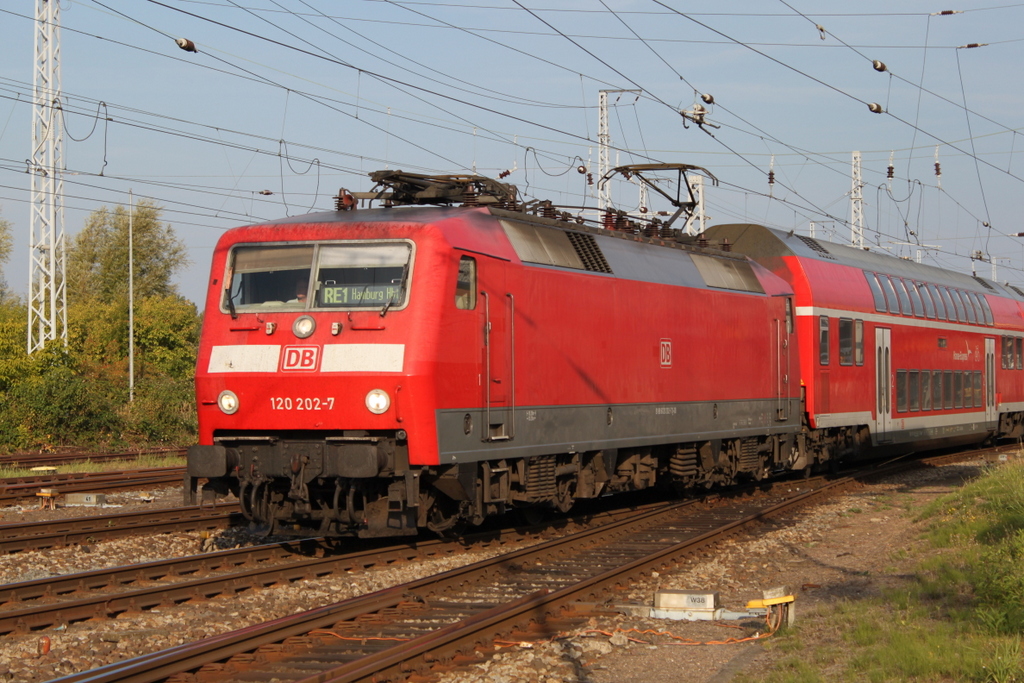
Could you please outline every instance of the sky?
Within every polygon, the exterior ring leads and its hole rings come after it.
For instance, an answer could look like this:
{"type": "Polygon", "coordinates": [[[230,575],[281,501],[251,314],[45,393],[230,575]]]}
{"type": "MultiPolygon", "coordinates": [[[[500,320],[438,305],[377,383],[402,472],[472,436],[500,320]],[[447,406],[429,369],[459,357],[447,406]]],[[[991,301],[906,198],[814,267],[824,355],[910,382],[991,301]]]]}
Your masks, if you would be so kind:
{"type": "MultiPolygon", "coordinates": [[[[1019,212],[1024,185],[1024,51],[1024,3],[830,2],[815,0],[688,2],[681,0],[346,0],[62,0],[60,5],[65,165],[65,234],[70,242],[96,209],[150,198],[187,247],[191,263],[175,280],[182,295],[201,303],[214,244],[231,227],[331,209],[338,189],[370,191],[369,172],[390,168],[429,174],[502,174],[528,199],[546,199],[593,215],[597,191],[578,167],[598,178],[598,92],[608,90],[612,165],[667,162],[702,166],[719,181],[705,187],[708,223],[755,222],[797,231],[844,244],[850,241],[851,154],[861,152],[866,246],[959,271],[1024,285],[1024,237],[1019,212]],[[712,96],[702,127],[684,117],[704,95],[712,96]],[[176,38],[192,40],[198,52],[179,49],[176,38]]],[[[32,109],[34,2],[23,0],[0,5],[0,217],[12,222],[16,248],[2,275],[14,292],[27,293],[32,109]]],[[[616,208],[638,210],[638,188],[624,179],[610,185],[616,208]]],[[[651,196],[649,209],[669,210],[668,202],[651,196]]]]}

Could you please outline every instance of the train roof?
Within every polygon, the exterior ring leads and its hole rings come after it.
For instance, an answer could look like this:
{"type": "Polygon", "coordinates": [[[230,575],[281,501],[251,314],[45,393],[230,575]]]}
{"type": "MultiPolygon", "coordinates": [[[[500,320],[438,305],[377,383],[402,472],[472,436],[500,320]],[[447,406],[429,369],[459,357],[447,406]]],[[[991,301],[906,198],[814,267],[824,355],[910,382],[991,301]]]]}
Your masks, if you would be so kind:
{"type": "Polygon", "coordinates": [[[772,259],[789,256],[848,266],[862,270],[954,287],[982,294],[995,294],[1020,301],[1024,300],[1024,291],[1009,285],[1004,285],[982,278],[876,252],[826,241],[786,231],[755,224],[722,224],[707,229],[706,234],[709,239],[718,242],[728,239],[733,249],[763,263],[772,259]]]}

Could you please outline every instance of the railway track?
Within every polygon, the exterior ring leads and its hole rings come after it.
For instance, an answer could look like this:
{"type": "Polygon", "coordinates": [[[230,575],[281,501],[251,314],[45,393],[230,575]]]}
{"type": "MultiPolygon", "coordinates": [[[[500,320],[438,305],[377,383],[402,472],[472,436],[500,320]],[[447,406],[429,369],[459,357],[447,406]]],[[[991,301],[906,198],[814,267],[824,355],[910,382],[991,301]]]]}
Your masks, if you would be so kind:
{"type": "Polygon", "coordinates": [[[65,453],[19,453],[0,455],[0,466],[18,466],[25,467],[48,466],[56,466],[78,462],[102,462],[123,460],[127,461],[137,459],[146,455],[171,457],[178,456],[183,456],[187,453],[187,449],[156,449],[124,452],[104,453],[73,452],[65,453]]]}
{"type": "Polygon", "coordinates": [[[85,492],[105,492],[151,488],[161,488],[181,484],[185,471],[185,467],[165,467],[161,468],[148,468],[123,472],[112,472],[49,474],[4,479],[0,487],[0,504],[12,504],[23,499],[35,497],[40,488],[57,488],[60,493],[85,492]]]}
{"type": "MultiPolygon", "coordinates": [[[[206,599],[270,585],[300,581],[342,572],[358,571],[371,567],[460,553],[472,548],[503,546],[550,533],[550,525],[538,525],[524,529],[512,527],[465,536],[464,544],[442,539],[416,540],[389,543],[379,540],[365,542],[366,548],[354,552],[340,553],[329,545],[325,539],[308,539],[225,550],[197,555],[33,580],[0,586],[0,634],[63,626],[82,620],[114,617],[125,611],[138,611],[195,599],[206,599]]],[[[621,509],[571,518],[566,523],[571,527],[625,519],[661,505],[656,503],[638,508],[621,509]]]]}
{"type": "Polygon", "coordinates": [[[165,533],[185,531],[204,531],[224,528],[245,523],[245,518],[240,514],[238,503],[201,507],[185,507],[106,515],[100,515],[27,523],[15,523],[0,525],[0,554],[60,547],[148,533],[165,533]]]}
{"type": "MultiPolygon", "coordinates": [[[[782,482],[771,496],[722,498],[704,506],[691,501],[654,506],[629,517],[437,575],[295,615],[58,679],[62,683],[132,681],[170,681],[184,683],[212,680],[274,680],[318,683],[403,678],[452,661],[471,662],[489,649],[495,637],[515,641],[547,638],[588,618],[584,604],[600,603],[605,594],[640,574],[662,569],[746,529],[861,484],[859,479],[849,476],[832,481],[782,482]]],[[[892,474],[914,463],[900,463],[861,474],[873,478],[892,474]]],[[[930,459],[924,464],[937,464],[974,456],[961,454],[930,459]]]]}

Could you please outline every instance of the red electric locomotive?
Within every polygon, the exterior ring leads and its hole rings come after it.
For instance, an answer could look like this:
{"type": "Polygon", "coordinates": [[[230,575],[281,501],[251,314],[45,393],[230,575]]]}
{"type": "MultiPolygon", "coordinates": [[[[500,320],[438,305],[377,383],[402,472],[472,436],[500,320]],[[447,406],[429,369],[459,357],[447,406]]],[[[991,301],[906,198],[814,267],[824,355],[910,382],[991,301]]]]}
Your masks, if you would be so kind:
{"type": "Polygon", "coordinates": [[[370,176],[390,192],[371,195],[389,207],[355,210],[351,195],[339,195],[338,210],[230,230],[215,248],[196,377],[201,443],[189,451],[185,501],[234,492],[248,517],[277,533],[376,536],[411,534],[424,527],[440,532],[515,508],[546,507],[566,511],[579,499],[656,486],[688,489],[812,467],[876,450],[902,451],[1024,434],[1024,292],[977,278],[754,225],[718,225],[697,241],[654,224],[644,229],[610,214],[601,229],[585,225],[545,204],[523,207],[513,187],[481,178],[378,172],[370,176]]]}
{"type": "Polygon", "coordinates": [[[517,507],[542,506],[568,510],[574,500],[662,484],[688,487],[762,476],[797,465],[802,417],[793,290],[784,280],[743,256],[626,231],[587,227],[542,206],[532,215],[517,204],[514,188],[477,178],[438,178],[380,173],[373,178],[389,183],[391,204],[464,200],[470,206],[403,206],[316,214],[228,231],[214,251],[196,378],[201,443],[189,451],[186,497],[194,502],[201,481],[206,496],[234,492],[247,516],[279,533],[385,535],[411,534],[421,527],[442,530],[517,507]]]}

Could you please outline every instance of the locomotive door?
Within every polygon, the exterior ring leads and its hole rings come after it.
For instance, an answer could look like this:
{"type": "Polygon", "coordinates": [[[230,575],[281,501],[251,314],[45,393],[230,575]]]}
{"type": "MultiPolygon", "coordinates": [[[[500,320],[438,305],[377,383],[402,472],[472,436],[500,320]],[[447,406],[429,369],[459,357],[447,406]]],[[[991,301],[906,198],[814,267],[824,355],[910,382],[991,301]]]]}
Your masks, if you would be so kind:
{"type": "Polygon", "coordinates": [[[997,414],[995,402],[996,390],[995,381],[996,377],[995,368],[995,344],[996,340],[993,338],[985,338],[985,345],[985,415],[986,421],[993,422],[997,420],[997,414]]]}
{"type": "Polygon", "coordinates": [[[484,441],[511,440],[514,436],[515,385],[514,380],[514,296],[505,289],[505,262],[488,259],[480,267],[481,296],[484,316],[483,335],[483,372],[485,418],[484,441]]]}
{"type": "Polygon", "coordinates": [[[876,328],[875,361],[876,384],[875,391],[875,443],[891,441],[892,417],[892,393],[891,330],[886,328],[876,328]]]}

